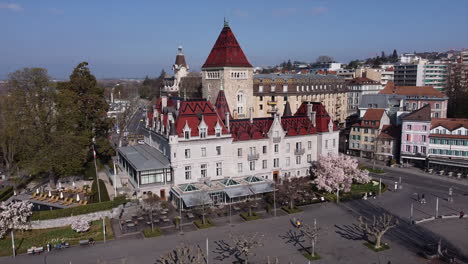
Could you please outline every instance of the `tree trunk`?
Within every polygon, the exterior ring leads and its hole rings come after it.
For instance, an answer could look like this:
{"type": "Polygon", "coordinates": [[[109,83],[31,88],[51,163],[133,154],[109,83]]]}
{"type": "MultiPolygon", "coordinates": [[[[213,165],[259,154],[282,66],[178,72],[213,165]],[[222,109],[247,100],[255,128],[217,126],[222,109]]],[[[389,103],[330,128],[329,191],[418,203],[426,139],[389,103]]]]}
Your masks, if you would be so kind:
{"type": "Polygon", "coordinates": [[[381,238],[383,234],[378,234],[374,237],[376,237],[375,243],[375,247],[373,248],[378,249],[381,247],[381,238]]]}
{"type": "Polygon", "coordinates": [[[150,218],[151,222],[151,227],[152,233],[154,231],[154,227],[153,216],[153,210],[151,206],[151,212],[150,210],[151,216],[150,218]]]}
{"type": "Polygon", "coordinates": [[[290,209],[293,210],[294,208],[294,199],[290,199],[290,209]]]}
{"type": "Polygon", "coordinates": [[[315,255],[315,241],[313,238],[311,241],[311,250],[312,248],[311,252],[311,256],[314,257],[315,255]]]}
{"type": "Polygon", "coordinates": [[[49,187],[53,189],[54,189],[56,188],[55,179],[56,181],[54,173],[50,172],[49,175],[49,187]]]}

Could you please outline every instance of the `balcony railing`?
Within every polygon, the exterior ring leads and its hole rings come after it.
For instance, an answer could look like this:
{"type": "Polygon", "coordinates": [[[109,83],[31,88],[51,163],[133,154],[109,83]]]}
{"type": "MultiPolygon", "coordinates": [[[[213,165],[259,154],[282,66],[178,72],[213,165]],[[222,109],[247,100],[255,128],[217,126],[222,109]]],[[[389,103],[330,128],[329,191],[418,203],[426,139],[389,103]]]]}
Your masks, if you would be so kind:
{"type": "Polygon", "coordinates": [[[305,149],[303,148],[296,148],[295,151],[295,155],[303,155],[305,153],[305,149]]]}
{"type": "Polygon", "coordinates": [[[278,109],[274,107],[273,107],[269,109],[268,108],[267,113],[272,114],[279,112],[278,111],[278,109]]]}
{"type": "Polygon", "coordinates": [[[273,137],[273,143],[280,143],[281,139],[281,137],[273,137]]]}
{"type": "Polygon", "coordinates": [[[277,105],[277,101],[270,100],[266,102],[268,103],[266,104],[271,105],[277,105]]]}
{"type": "Polygon", "coordinates": [[[259,158],[259,153],[249,153],[247,156],[248,161],[258,160],[259,158]]]}

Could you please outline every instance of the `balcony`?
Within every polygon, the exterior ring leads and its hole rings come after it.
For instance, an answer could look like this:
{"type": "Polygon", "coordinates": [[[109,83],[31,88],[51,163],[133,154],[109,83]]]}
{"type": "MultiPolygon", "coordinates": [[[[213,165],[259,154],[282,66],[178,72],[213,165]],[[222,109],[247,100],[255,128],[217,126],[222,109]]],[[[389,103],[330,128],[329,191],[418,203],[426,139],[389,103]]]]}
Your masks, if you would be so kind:
{"type": "Polygon", "coordinates": [[[277,101],[269,100],[267,102],[268,105],[277,105],[277,101]]]}
{"type": "Polygon", "coordinates": [[[273,143],[280,143],[281,141],[281,137],[273,137],[273,143]]]}
{"type": "Polygon", "coordinates": [[[249,153],[247,156],[248,161],[258,160],[259,158],[259,153],[249,153]]]}
{"type": "Polygon", "coordinates": [[[267,109],[267,113],[272,114],[274,114],[278,112],[278,109],[274,107],[270,108],[268,111],[267,109]]]}
{"type": "Polygon", "coordinates": [[[303,148],[296,148],[294,153],[296,154],[294,155],[303,155],[305,153],[305,149],[303,148]]]}

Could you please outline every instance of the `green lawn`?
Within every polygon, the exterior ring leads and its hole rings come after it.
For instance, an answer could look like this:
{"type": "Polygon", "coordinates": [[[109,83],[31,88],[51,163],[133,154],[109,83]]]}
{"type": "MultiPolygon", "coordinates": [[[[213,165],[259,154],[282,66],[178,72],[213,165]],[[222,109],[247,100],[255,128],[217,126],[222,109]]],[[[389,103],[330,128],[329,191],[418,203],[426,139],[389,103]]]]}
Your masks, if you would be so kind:
{"type": "Polygon", "coordinates": [[[319,256],[316,252],[314,256],[312,256],[312,255],[308,253],[304,253],[303,256],[309,260],[312,261],[321,259],[320,254],[319,256]]]}
{"type": "Polygon", "coordinates": [[[159,227],[155,227],[152,231],[151,228],[143,230],[143,233],[146,238],[161,236],[162,234],[162,232],[159,227]]]}
{"type": "Polygon", "coordinates": [[[205,224],[202,223],[202,220],[200,220],[194,221],[194,225],[195,224],[197,228],[202,229],[208,228],[214,226],[214,224],[208,219],[206,219],[205,222],[205,224]]]}
{"type": "MultiPolygon", "coordinates": [[[[47,243],[56,244],[60,243],[62,240],[71,244],[72,246],[78,244],[80,240],[92,238],[96,241],[100,241],[103,240],[103,233],[102,220],[93,221],[89,231],[82,233],[78,233],[72,230],[70,226],[46,229],[38,229],[21,232],[22,231],[15,231],[15,245],[17,250],[17,254],[26,253],[27,249],[33,246],[41,247],[42,245],[45,249],[47,243]]],[[[11,244],[11,237],[9,235],[0,240],[0,256],[7,256],[12,255],[11,244]]],[[[110,222],[106,217],[106,239],[110,239],[114,238],[110,222]]]]}
{"type": "Polygon", "coordinates": [[[382,243],[380,248],[376,249],[375,246],[375,245],[376,244],[367,242],[363,244],[365,245],[365,246],[372,250],[376,252],[384,251],[385,250],[390,249],[390,246],[386,244],[384,244],[382,243]]]}
{"type": "Polygon", "coordinates": [[[245,213],[241,213],[240,215],[244,220],[249,221],[260,219],[261,219],[261,215],[257,214],[256,212],[252,212],[252,214],[250,217],[247,212],[243,212],[245,213]]]}
{"type": "Polygon", "coordinates": [[[386,172],[383,169],[379,168],[375,168],[364,166],[360,166],[359,168],[363,170],[366,170],[370,172],[370,173],[381,174],[386,172]]]}
{"type": "MultiPolygon", "coordinates": [[[[362,199],[363,195],[367,192],[367,193],[371,192],[377,194],[378,196],[379,190],[379,185],[378,181],[372,181],[366,184],[360,184],[356,183],[351,185],[351,191],[346,193],[341,193],[340,191],[340,201],[345,201],[349,200],[362,199]]],[[[336,192],[332,193],[323,193],[323,196],[329,201],[336,202],[336,192]]],[[[383,194],[386,190],[386,185],[382,183],[382,192],[383,194]]]]}

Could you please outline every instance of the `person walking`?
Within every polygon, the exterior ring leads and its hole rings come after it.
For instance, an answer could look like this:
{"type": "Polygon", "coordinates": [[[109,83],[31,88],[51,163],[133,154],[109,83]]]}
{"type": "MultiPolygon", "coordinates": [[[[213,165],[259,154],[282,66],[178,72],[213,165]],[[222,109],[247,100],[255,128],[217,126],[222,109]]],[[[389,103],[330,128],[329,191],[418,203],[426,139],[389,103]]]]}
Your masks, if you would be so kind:
{"type": "Polygon", "coordinates": [[[421,204],[425,204],[426,203],[425,194],[422,194],[421,197],[421,204]]]}

